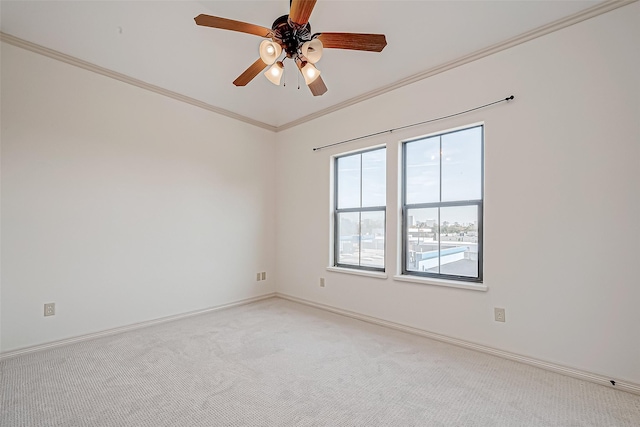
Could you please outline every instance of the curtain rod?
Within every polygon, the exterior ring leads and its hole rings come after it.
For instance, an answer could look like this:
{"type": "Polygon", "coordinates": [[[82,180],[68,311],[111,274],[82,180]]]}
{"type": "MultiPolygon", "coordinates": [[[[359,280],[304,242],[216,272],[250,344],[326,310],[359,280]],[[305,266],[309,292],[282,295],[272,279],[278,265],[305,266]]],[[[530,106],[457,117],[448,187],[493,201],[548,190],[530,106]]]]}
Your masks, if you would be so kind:
{"type": "Polygon", "coordinates": [[[346,140],[323,146],[319,147],[313,148],[313,151],[318,151],[322,149],[355,141],[379,135],[387,133],[391,133],[395,131],[404,129],[415,126],[422,125],[428,123],[453,117],[471,112],[480,109],[496,104],[503,102],[507,102],[514,99],[513,95],[509,96],[509,97],[473,108],[456,113],[432,119],[420,122],[399,127],[377,132],[362,136],[346,140]]]}

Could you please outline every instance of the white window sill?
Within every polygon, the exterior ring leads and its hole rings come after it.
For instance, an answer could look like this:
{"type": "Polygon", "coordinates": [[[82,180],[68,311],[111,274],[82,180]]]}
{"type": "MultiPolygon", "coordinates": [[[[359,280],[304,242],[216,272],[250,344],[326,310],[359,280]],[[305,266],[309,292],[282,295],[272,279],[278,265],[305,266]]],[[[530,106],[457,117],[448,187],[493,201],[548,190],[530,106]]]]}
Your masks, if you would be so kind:
{"type": "Polygon", "coordinates": [[[419,276],[405,275],[394,275],[393,280],[408,282],[448,287],[486,292],[489,288],[487,286],[481,283],[476,283],[460,281],[431,278],[419,276]]]}
{"type": "Polygon", "coordinates": [[[344,273],[363,276],[382,279],[387,279],[387,274],[383,272],[372,271],[364,270],[354,269],[339,267],[326,267],[327,271],[330,271],[340,273],[344,273]]]}

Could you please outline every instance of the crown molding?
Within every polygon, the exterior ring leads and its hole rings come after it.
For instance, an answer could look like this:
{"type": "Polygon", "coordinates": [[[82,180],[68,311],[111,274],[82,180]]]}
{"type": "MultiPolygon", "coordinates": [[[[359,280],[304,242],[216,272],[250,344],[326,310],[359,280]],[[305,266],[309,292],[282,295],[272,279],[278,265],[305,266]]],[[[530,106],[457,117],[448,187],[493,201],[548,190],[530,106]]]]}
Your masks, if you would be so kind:
{"type": "Polygon", "coordinates": [[[272,131],[277,131],[276,127],[268,124],[233,112],[178,93],[108,69],[80,59],[43,46],[22,39],[0,31],[0,41],[5,42],[14,46],[78,67],[149,91],[222,115],[265,129],[272,131]]]}
{"type": "Polygon", "coordinates": [[[472,62],[540,37],[603,14],[638,1],[639,0],[609,0],[577,13],[524,33],[512,38],[474,52],[459,58],[427,70],[402,79],[396,82],[342,102],[277,127],[276,132],[292,128],[331,113],[411,84],[472,62]]]}
{"type": "Polygon", "coordinates": [[[283,131],[381,95],[472,62],[540,37],[633,3],[639,0],[608,0],[577,13],[524,33],[502,42],[474,52],[454,60],[402,79],[396,82],[339,103],[327,108],[281,125],[275,126],[230,111],[131,77],[34,43],[19,38],[6,33],[0,32],[0,41],[88,70],[171,98],[225,116],[268,130],[275,132],[283,131]]]}

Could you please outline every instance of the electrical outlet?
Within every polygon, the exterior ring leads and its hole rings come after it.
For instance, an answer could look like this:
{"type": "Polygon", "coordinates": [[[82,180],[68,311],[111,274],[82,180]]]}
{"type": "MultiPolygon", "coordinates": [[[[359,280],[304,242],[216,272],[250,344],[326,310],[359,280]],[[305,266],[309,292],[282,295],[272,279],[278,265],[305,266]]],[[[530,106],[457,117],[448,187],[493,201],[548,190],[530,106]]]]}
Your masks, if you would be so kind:
{"type": "Polygon", "coordinates": [[[55,303],[48,303],[44,304],[44,316],[51,316],[55,315],[55,303]]]}
{"type": "Polygon", "coordinates": [[[260,281],[261,279],[261,273],[257,273],[256,276],[256,281],[260,281]]]}
{"type": "Polygon", "coordinates": [[[500,322],[504,322],[506,321],[505,314],[505,309],[503,308],[494,308],[494,313],[495,321],[500,322]]]}
{"type": "Polygon", "coordinates": [[[324,278],[320,278],[320,287],[325,287],[325,280],[324,278]]]}
{"type": "Polygon", "coordinates": [[[261,280],[266,280],[266,272],[262,272],[261,275],[261,280]]]}

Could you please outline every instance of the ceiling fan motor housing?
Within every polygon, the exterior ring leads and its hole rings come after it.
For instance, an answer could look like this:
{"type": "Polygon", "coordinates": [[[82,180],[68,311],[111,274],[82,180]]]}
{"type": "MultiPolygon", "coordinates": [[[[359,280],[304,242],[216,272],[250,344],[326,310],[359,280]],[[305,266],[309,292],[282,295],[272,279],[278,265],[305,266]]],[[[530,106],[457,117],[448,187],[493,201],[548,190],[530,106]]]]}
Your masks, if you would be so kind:
{"type": "Polygon", "coordinates": [[[274,21],[272,28],[275,34],[274,38],[282,47],[288,58],[294,58],[298,55],[301,44],[312,39],[310,23],[298,27],[295,23],[291,23],[289,19],[289,15],[283,15],[274,21]]]}

